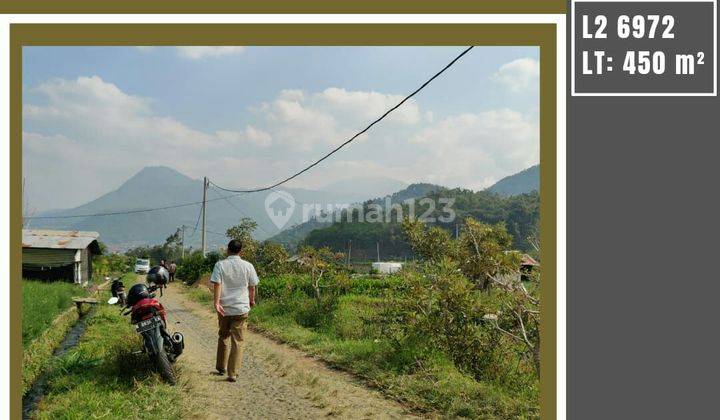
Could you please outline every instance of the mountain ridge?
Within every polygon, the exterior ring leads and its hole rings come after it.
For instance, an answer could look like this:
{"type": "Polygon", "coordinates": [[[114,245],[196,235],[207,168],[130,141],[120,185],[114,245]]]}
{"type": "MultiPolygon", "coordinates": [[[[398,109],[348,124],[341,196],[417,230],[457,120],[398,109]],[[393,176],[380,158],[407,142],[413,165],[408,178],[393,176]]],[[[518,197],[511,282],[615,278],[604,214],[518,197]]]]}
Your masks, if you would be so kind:
{"type": "MultiPolygon", "coordinates": [[[[195,228],[201,207],[198,203],[202,201],[202,180],[192,178],[172,168],[165,166],[144,167],[131,176],[117,188],[74,208],[38,212],[31,221],[30,228],[41,228],[67,230],[91,230],[100,232],[102,241],[113,249],[121,250],[136,246],[161,243],[180,226],[186,226],[186,245],[199,246],[200,235],[195,228]],[[185,206],[158,211],[140,212],[107,216],[45,219],[41,217],[60,217],[140,210],[171,206],[177,204],[189,204],[185,206]]],[[[236,224],[243,217],[252,217],[258,224],[256,238],[262,240],[275,235],[280,231],[268,215],[265,208],[265,199],[272,191],[238,195],[210,188],[208,192],[207,230],[209,243],[211,247],[224,245],[227,239],[223,236],[226,229],[236,224]]],[[[355,194],[296,188],[281,188],[293,196],[299,205],[288,225],[297,224],[302,218],[302,203],[314,204],[324,208],[329,205],[349,204],[354,201],[355,194]]]]}
{"type": "Polygon", "coordinates": [[[540,165],[538,164],[525,169],[517,173],[504,177],[485,190],[505,196],[510,196],[522,194],[540,190],[540,165]]]}

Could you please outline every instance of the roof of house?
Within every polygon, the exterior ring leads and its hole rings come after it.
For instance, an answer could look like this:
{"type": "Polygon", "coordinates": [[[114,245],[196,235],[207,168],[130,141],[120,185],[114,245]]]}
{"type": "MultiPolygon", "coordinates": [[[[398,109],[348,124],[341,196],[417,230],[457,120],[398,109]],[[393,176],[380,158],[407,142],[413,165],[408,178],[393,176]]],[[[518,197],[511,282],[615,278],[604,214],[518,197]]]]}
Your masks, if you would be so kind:
{"type": "Polygon", "coordinates": [[[22,234],[22,248],[29,248],[66,249],[84,249],[88,247],[95,253],[100,253],[100,248],[97,240],[100,233],[89,231],[68,231],[23,229],[22,234]]]}
{"type": "Polygon", "coordinates": [[[539,263],[533,258],[530,255],[526,254],[522,254],[521,259],[521,265],[526,266],[539,266],[539,263]]]}

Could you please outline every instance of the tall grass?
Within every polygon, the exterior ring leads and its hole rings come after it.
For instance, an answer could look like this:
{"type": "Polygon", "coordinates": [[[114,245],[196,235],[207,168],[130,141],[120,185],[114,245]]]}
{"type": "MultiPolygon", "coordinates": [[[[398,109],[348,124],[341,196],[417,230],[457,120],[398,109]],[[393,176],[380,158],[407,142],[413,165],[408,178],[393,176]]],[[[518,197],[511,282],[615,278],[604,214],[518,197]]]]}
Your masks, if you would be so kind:
{"type": "Polygon", "coordinates": [[[23,301],[22,328],[23,346],[27,346],[30,342],[44,332],[58,315],[72,306],[72,296],[86,296],[86,290],[74,284],[62,282],[48,282],[28,280],[23,280],[23,301]]]}
{"type": "Polygon", "coordinates": [[[69,418],[142,418],[173,419],[192,414],[184,411],[183,393],[187,392],[182,385],[173,387],[164,383],[159,375],[155,373],[147,356],[132,353],[142,348],[140,336],[136,333],[126,317],[119,315],[117,308],[101,304],[88,322],[87,329],[78,346],[72,349],[57,361],[51,369],[45,395],[35,416],[40,419],[69,418]]]}

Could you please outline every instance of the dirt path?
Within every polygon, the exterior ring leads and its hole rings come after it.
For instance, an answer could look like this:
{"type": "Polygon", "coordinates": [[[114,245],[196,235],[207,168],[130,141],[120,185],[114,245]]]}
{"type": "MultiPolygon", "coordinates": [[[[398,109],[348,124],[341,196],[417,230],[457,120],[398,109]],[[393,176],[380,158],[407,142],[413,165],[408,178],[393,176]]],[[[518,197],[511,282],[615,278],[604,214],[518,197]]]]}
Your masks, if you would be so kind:
{"type": "Polygon", "coordinates": [[[192,410],[195,416],[206,418],[308,419],[329,416],[344,418],[412,418],[399,404],[385,398],[378,392],[367,388],[350,375],[330,369],[299,351],[273,341],[259,334],[248,331],[242,368],[237,383],[228,383],[221,377],[212,375],[217,337],[217,319],[211,311],[186,297],[177,289],[182,286],[172,284],[164,293],[161,301],[168,311],[168,324],[170,331],[181,331],[186,338],[186,348],[178,363],[191,394],[192,410]]]}

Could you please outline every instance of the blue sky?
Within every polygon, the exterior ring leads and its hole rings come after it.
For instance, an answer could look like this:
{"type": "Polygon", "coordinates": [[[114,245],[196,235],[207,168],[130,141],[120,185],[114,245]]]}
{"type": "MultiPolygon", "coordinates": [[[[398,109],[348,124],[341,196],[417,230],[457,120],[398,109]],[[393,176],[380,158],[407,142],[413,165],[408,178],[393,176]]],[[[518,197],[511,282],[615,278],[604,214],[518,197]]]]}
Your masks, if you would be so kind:
{"type": "MultiPolygon", "coordinates": [[[[231,187],[264,185],[306,164],[359,129],[425,81],[465,48],[457,47],[25,47],[23,51],[23,160],[31,204],[40,209],[76,206],[116,187],[144,166],[163,163],[194,177],[208,176],[231,187]]],[[[335,180],[374,175],[410,182],[425,181],[477,189],[538,162],[538,49],[534,47],[476,47],[387,121],[338,155],[336,159],[295,182],[293,186],[316,188],[335,180]]]]}

